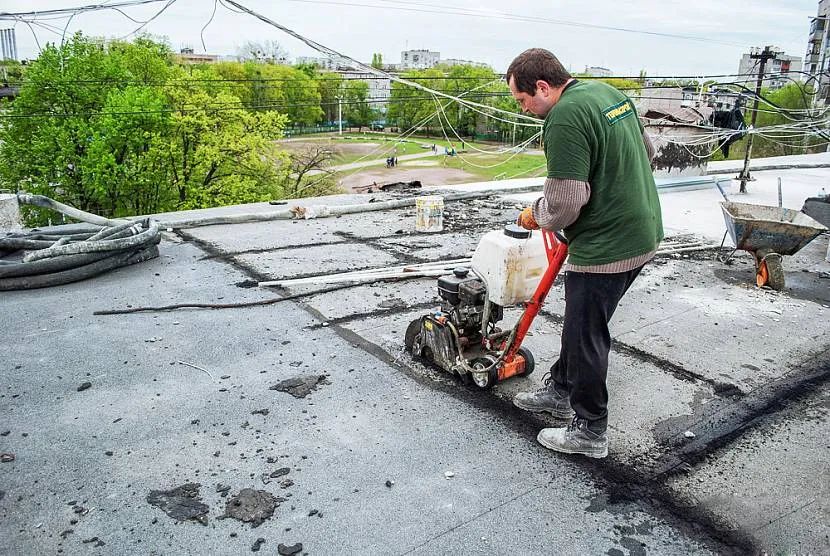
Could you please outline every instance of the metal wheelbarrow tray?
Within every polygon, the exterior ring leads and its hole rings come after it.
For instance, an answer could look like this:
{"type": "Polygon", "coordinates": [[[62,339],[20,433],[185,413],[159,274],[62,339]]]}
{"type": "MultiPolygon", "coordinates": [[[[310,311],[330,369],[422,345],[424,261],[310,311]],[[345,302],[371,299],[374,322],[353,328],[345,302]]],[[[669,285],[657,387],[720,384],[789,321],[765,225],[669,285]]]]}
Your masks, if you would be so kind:
{"type": "Polygon", "coordinates": [[[735,250],[740,249],[750,252],[755,259],[756,271],[756,282],[758,286],[767,285],[777,290],[784,289],[784,275],[781,260],[781,255],[793,255],[822,233],[828,231],[826,227],[800,211],[779,207],[748,204],[726,201],[720,203],[723,213],[727,230],[735,245],[735,250]]]}

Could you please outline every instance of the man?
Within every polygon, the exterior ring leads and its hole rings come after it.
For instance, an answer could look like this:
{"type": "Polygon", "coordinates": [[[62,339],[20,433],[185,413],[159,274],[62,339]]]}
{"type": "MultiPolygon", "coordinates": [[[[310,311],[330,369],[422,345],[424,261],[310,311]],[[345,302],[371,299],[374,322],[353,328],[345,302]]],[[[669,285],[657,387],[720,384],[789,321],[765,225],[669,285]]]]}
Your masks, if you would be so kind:
{"type": "Polygon", "coordinates": [[[547,412],[558,418],[572,421],[566,428],[545,428],[538,434],[538,442],[552,450],[601,458],[608,454],[606,380],[610,342],[608,324],[618,304],[643,267],[653,257],[663,234],[660,206],[650,164],[654,151],[630,99],[603,82],[574,80],[551,52],[536,48],[525,51],[512,62],[506,75],[511,93],[524,111],[544,118],[543,133],[548,172],[542,197],[521,212],[517,224],[529,229],[563,230],[570,247],[565,273],[565,313],[559,358],[545,378],[542,390],[516,394],[514,405],[531,412],[547,412]]]}

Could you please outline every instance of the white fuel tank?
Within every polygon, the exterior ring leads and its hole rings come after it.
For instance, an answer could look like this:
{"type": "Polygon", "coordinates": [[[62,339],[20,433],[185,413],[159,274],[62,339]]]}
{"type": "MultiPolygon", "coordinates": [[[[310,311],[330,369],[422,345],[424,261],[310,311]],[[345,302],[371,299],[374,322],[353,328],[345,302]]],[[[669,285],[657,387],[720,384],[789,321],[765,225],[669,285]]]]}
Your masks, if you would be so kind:
{"type": "Polygon", "coordinates": [[[548,263],[541,232],[531,232],[512,224],[501,230],[491,231],[484,235],[473,254],[471,266],[484,280],[487,286],[489,301],[504,306],[511,306],[530,299],[538,285],[548,263]]]}

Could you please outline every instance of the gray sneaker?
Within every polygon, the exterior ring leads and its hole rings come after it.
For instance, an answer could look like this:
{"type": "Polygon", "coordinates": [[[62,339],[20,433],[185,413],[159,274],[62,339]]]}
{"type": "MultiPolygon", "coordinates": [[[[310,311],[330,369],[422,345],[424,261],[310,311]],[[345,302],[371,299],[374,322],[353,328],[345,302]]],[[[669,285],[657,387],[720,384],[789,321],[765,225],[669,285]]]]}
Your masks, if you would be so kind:
{"type": "Polygon", "coordinates": [[[567,396],[562,396],[553,389],[543,388],[533,392],[521,392],[515,395],[513,402],[516,407],[528,411],[538,413],[546,412],[557,418],[565,420],[571,419],[574,414],[567,396]]]}
{"type": "Polygon", "coordinates": [[[580,454],[592,458],[605,458],[608,453],[608,444],[606,432],[598,434],[587,429],[587,420],[574,418],[567,428],[546,428],[541,430],[537,437],[537,441],[544,446],[554,451],[571,454],[580,454]]]}

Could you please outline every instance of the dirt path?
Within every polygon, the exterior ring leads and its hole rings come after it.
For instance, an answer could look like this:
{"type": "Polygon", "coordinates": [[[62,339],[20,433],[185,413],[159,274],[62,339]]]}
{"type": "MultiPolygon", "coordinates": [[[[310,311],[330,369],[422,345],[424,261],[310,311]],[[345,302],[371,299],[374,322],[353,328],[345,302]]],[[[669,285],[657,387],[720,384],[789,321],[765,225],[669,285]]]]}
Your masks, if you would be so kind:
{"type": "Polygon", "coordinates": [[[353,187],[366,186],[375,183],[379,185],[400,181],[407,182],[417,180],[424,186],[429,186],[460,183],[476,181],[476,176],[460,169],[437,167],[408,168],[402,167],[389,168],[382,167],[362,170],[344,177],[339,182],[342,188],[349,192],[354,191],[353,187]]]}

